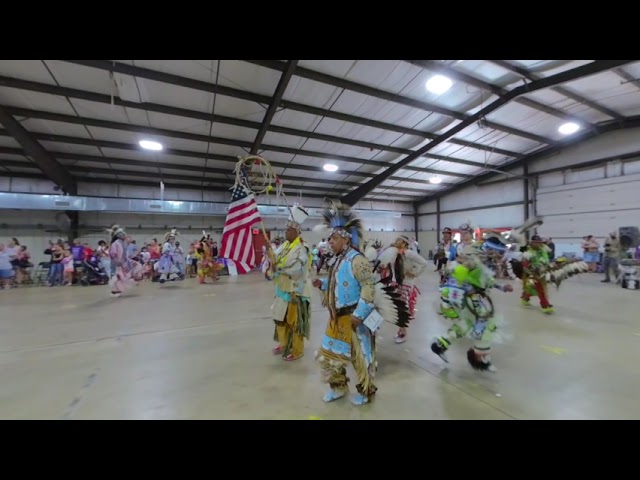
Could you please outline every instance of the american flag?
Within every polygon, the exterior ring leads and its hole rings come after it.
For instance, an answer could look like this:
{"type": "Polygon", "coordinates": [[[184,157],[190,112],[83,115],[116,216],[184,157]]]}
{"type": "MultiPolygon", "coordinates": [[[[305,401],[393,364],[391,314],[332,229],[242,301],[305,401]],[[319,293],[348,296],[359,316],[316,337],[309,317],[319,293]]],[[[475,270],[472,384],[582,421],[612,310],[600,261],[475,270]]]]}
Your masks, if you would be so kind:
{"type": "Polygon", "coordinates": [[[245,187],[239,184],[230,189],[232,198],[226,218],[221,241],[221,257],[233,260],[236,264],[238,273],[245,274],[256,266],[256,258],[251,229],[254,224],[261,221],[257,203],[253,194],[245,187]]]}

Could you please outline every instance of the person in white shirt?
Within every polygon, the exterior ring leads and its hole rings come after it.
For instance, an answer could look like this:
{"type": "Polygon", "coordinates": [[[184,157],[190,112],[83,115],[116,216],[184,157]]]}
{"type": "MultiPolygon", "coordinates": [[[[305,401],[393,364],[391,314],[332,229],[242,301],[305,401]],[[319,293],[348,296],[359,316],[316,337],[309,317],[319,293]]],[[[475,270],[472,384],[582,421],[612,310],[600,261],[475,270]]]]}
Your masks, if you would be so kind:
{"type": "Polygon", "coordinates": [[[409,246],[410,250],[414,251],[419,254],[420,252],[419,244],[417,241],[415,237],[411,237],[411,240],[409,246]]]}
{"type": "Polygon", "coordinates": [[[450,258],[452,250],[455,244],[452,238],[452,229],[448,227],[445,227],[442,232],[442,240],[437,244],[435,258],[434,258],[436,265],[436,272],[440,272],[441,275],[440,280],[440,284],[443,284],[446,279],[446,266],[450,258]]]}
{"type": "Polygon", "coordinates": [[[14,275],[14,270],[13,266],[11,262],[16,258],[15,248],[7,247],[6,248],[4,244],[0,243],[0,289],[3,285],[6,288],[10,288],[13,281],[14,275]]]}
{"type": "Polygon", "coordinates": [[[320,242],[317,244],[318,254],[318,259],[316,269],[318,275],[326,262],[328,251],[328,244],[325,238],[322,238],[320,242]]]}

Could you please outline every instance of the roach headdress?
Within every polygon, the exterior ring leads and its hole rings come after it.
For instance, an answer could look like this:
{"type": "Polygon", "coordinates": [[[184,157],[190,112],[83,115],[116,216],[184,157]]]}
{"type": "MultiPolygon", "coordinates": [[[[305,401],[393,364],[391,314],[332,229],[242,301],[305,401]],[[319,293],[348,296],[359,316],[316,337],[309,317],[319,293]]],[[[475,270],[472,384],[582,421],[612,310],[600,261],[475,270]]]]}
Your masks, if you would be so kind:
{"type": "Polygon", "coordinates": [[[338,202],[329,201],[329,202],[322,211],[323,223],[313,229],[317,231],[326,231],[329,236],[335,233],[344,238],[348,238],[352,246],[358,249],[363,236],[363,229],[361,221],[356,215],[352,208],[348,205],[338,202]]]}

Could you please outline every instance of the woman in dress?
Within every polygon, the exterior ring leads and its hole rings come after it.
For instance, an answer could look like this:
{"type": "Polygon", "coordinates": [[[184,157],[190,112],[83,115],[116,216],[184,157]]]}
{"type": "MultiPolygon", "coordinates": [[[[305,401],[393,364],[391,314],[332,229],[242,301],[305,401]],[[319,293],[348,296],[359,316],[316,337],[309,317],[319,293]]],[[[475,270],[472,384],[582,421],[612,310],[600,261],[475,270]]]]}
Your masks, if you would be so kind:
{"type": "Polygon", "coordinates": [[[112,268],[114,273],[109,282],[112,297],[120,297],[126,291],[136,284],[137,280],[139,280],[142,274],[142,267],[139,263],[132,260],[127,257],[125,240],[126,234],[123,228],[118,225],[113,225],[109,231],[110,232],[111,244],[109,250],[112,268]]]}

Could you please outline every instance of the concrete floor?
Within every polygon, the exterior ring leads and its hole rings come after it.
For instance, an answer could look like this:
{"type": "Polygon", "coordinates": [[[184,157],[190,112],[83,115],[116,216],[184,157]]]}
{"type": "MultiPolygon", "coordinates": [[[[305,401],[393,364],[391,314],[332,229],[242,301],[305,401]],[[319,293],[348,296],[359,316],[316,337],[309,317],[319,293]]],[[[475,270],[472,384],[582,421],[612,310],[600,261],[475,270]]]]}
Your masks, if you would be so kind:
{"type": "Polygon", "coordinates": [[[496,306],[505,318],[506,339],[493,351],[498,373],[475,373],[466,362],[467,341],[451,351],[449,366],[428,350],[432,336],[447,329],[446,321],[433,313],[436,300],[436,275],[430,272],[422,279],[417,322],[410,330],[409,340],[403,345],[393,344],[394,326],[385,324],[379,343],[378,393],[373,404],[356,408],[344,400],[325,405],[320,399],[325,389],[312,356],[325,327],[327,315],[316,297],[311,340],[302,359],[289,364],[271,354],[273,325],[269,317],[273,286],[258,275],[222,279],[217,285],[198,286],[193,279],[173,285],[143,284],[121,299],[110,299],[106,287],[26,288],[0,292],[0,419],[328,419],[640,419],[640,314],[640,292],[600,284],[601,275],[587,274],[568,280],[559,291],[550,291],[558,313],[552,316],[519,306],[517,293],[495,293],[496,306]]]}

